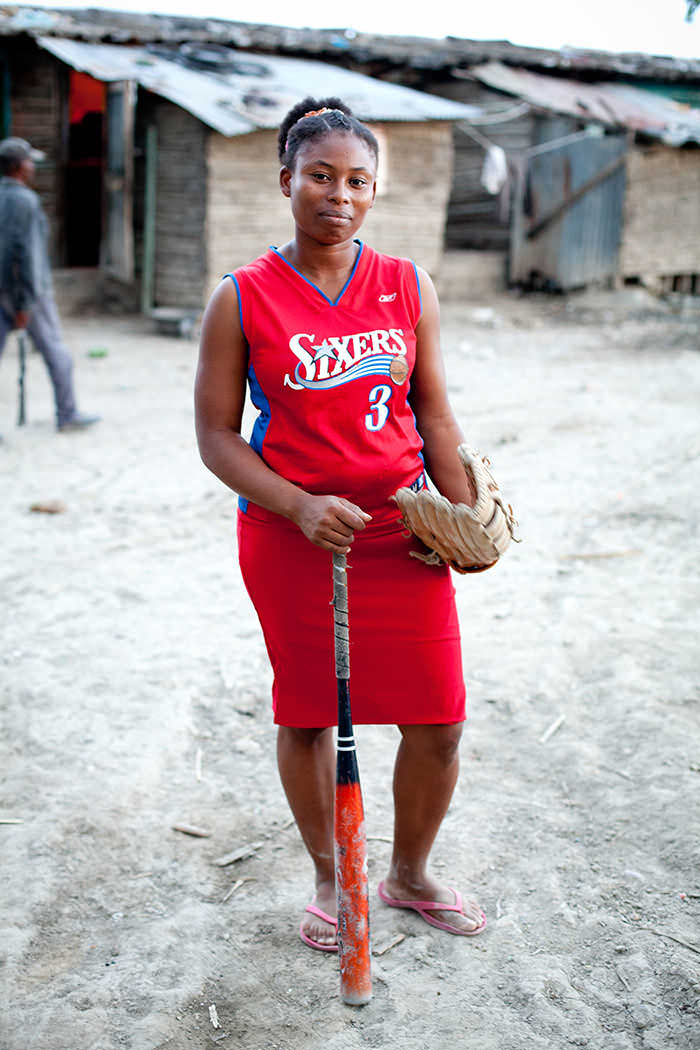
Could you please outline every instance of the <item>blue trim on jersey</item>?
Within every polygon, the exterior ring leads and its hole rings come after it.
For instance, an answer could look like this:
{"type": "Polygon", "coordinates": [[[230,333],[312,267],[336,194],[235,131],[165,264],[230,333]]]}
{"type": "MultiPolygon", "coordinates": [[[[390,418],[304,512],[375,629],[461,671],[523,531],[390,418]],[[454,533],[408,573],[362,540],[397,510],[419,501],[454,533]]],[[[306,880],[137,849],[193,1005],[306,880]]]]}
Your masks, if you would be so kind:
{"type": "MultiPolygon", "coordinates": [[[[254,451],[262,458],[262,451],[267,429],[269,425],[271,416],[269,403],[255,375],[254,368],[250,366],[248,372],[248,381],[251,400],[260,413],[255,421],[249,444],[254,451]]],[[[246,514],[249,500],[239,497],[238,505],[242,512],[246,514]]]]}
{"type": "Polygon", "coordinates": [[[238,311],[241,328],[244,337],[248,342],[244,327],[242,311],[240,286],[237,279],[233,273],[228,273],[223,276],[225,277],[230,277],[235,286],[237,294],[238,311]]]}
{"type": "Polygon", "coordinates": [[[417,285],[419,301],[419,318],[422,314],[422,297],[419,277],[416,264],[413,260],[411,260],[414,270],[417,285]]]}
{"type": "Polygon", "coordinates": [[[315,283],[311,281],[287,260],[279,251],[276,247],[270,245],[270,248],[278,257],[307,283],[312,287],[332,306],[337,306],[352,281],[364,249],[364,243],[356,239],[352,242],[359,244],[360,248],[349,277],[335,301],[331,300],[315,283]]]}

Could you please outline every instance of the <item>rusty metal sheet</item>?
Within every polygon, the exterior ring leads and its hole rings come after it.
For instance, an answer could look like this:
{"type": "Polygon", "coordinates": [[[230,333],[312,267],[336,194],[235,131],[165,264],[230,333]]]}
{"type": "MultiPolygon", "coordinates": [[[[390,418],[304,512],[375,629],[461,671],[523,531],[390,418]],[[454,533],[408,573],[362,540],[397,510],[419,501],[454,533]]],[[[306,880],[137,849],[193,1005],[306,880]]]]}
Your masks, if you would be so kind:
{"type": "Polygon", "coordinates": [[[545,75],[507,66],[497,62],[490,62],[474,67],[471,71],[476,78],[489,86],[520,98],[545,109],[574,116],[583,121],[598,122],[609,127],[623,128],[658,138],[667,145],[678,147],[690,142],[700,143],[700,110],[680,103],[652,91],[617,82],[589,83],[545,75]]]}
{"type": "Polygon", "coordinates": [[[509,268],[511,282],[563,290],[611,280],[617,273],[626,176],[624,162],[627,149],[627,136],[613,134],[604,136],[573,136],[549,149],[535,148],[522,172],[515,199],[509,268]]]}

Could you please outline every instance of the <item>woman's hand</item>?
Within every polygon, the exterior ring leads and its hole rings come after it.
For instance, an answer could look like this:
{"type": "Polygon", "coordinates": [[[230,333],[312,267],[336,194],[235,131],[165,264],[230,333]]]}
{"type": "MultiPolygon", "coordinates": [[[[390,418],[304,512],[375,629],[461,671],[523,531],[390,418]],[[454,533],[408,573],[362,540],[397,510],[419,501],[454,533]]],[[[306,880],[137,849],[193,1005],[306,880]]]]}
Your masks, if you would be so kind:
{"type": "Polygon", "coordinates": [[[356,531],[364,529],[371,516],[354,504],[341,497],[312,495],[305,492],[298,508],[292,519],[310,541],[321,548],[338,553],[348,553],[356,531]]]}

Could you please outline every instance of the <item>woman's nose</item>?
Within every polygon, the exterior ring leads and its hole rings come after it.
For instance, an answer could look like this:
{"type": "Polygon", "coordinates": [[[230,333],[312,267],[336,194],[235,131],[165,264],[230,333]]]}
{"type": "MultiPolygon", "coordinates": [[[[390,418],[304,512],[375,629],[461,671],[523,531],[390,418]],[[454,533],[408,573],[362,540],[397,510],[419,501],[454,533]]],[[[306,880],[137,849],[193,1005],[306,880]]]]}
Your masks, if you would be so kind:
{"type": "Polygon", "coordinates": [[[332,183],[329,189],[329,199],[337,203],[341,203],[345,202],[349,199],[344,184],[340,181],[332,183]]]}

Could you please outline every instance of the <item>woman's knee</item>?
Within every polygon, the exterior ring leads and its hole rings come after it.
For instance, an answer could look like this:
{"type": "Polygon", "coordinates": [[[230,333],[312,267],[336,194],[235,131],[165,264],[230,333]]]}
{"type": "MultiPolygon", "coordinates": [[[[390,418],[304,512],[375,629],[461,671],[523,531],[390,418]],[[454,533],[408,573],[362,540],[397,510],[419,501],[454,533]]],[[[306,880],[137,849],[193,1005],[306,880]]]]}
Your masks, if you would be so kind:
{"type": "Polygon", "coordinates": [[[278,730],[278,740],[280,744],[302,750],[306,749],[310,750],[325,745],[332,732],[332,728],[326,727],[313,728],[301,727],[292,727],[279,725],[278,730]]]}
{"type": "Polygon", "coordinates": [[[463,727],[463,722],[442,725],[399,726],[405,745],[425,756],[433,759],[443,765],[449,765],[457,759],[463,727]]]}

